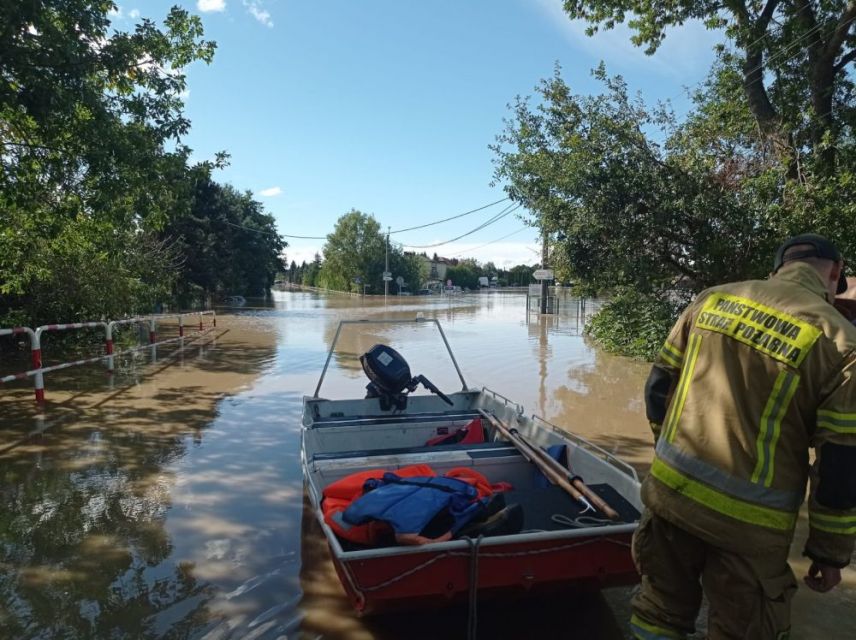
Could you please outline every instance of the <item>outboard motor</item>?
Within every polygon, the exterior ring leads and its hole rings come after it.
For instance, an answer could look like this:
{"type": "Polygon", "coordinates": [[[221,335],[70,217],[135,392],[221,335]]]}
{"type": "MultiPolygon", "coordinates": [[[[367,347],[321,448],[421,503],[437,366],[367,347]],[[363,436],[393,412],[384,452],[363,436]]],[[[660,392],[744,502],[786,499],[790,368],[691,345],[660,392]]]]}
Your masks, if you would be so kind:
{"type": "Polygon", "coordinates": [[[412,377],[408,364],[398,352],[387,345],[377,344],[359,358],[363,368],[370,381],[366,387],[367,391],[366,398],[379,398],[380,407],[384,412],[393,408],[404,410],[407,405],[407,394],[414,391],[420,383],[427,389],[438,396],[450,406],[454,403],[423,375],[412,377]]]}

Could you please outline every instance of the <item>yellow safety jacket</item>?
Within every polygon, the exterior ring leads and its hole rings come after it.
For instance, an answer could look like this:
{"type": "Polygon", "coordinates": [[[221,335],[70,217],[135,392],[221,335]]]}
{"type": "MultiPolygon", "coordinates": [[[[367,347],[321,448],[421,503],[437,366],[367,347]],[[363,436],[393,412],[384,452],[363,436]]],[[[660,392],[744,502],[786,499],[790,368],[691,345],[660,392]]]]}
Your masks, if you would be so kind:
{"type": "Polygon", "coordinates": [[[856,329],[829,302],[821,277],[806,263],[792,263],[768,280],[733,283],[704,290],[684,312],[661,349],[646,387],[647,411],[657,438],[655,459],[641,491],[644,503],[654,512],[706,540],[736,553],[753,554],[772,551],[787,553],[810,475],[811,483],[809,501],[810,533],[804,553],[813,559],[842,568],[850,562],[856,530],[856,329]],[[809,447],[815,448],[816,461],[809,467],[809,447]]]}

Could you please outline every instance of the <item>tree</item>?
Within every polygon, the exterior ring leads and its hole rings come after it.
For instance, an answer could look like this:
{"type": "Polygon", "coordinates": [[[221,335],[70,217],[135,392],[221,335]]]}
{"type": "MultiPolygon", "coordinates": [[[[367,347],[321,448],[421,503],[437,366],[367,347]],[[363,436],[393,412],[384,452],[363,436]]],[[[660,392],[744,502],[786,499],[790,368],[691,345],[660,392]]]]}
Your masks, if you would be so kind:
{"type": "Polygon", "coordinates": [[[446,278],[452,281],[453,285],[468,289],[478,289],[479,285],[478,279],[482,271],[478,264],[473,260],[460,260],[457,266],[449,267],[446,273],[446,278]]]}
{"type": "Polygon", "coordinates": [[[190,150],[180,143],[190,124],[182,112],[181,92],[185,89],[184,68],[196,60],[211,61],[215,44],[204,40],[200,19],[177,7],[172,9],[160,27],[145,18],[130,32],[111,30],[108,12],[115,7],[114,2],[70,0],[62,3],[32,2],[5,2],[0,31],[0,243],[0,324],[23,322],[34,324],[146,311],[169,291],[177,254],[157,238],[157,232],[174,212],[186,210],[192,198],[194,172],[186,165],[190,150]]]}
{"type": "Polygon", "coordinates": [[[323,249],[325,258],[318,277],[323,287],[345,291],[362,292],[364,284],[376,292],[384,290],[383,273],[388,249],[389,268],[394,277],[401,276],[411,289],[421,284],[420,272],[421,262],[417,256],[404,253],[400,245],[392,244],[387,248],[387,240],[374,216],[353,209],[339,218],[332,233],[328,235],[323,249]]]}
{"type": "Polygon", "coordinates": [[[532,275],[534,272],[535,268],[527,265],[514,265],[508,272],[506,278],[506,284],[509,286],[526,286],[534,282],[532,275]]]}
{"type": "Polygon", "coordinates": [[[788,165],[792,177],[796,175],[798,158],[807,154],[820,153],[816,169],[821,176],[834,174],[838,143],[846,136],[856,113],[853,100],[854,84],[846,68],[856,59],[856,3],[851,0],[730,0],[721,3],[704,0],[661,2],[650,0],[565,0],[564,7],[570,18],[587,20],[590,36],[600,28],[611,28],[631,14],[628,25],[634,31],[633,42],[652,54],[664,40],[667,27],[682,25],[692,19],[703,20],[708,27],[724,29],[725,36],[737,52],[735,59],[739,66],[743,94],[763,139],[770,143],[783,164],[788,165]]]}
{"type": "Polygon", "coordinates": [[[369,215],[353,209],[339,218],[332,233],[328,235],[323,249],[324,261],[320,276],[326,288],[347,291],[361,291],[364,283],[383,290],[382,277],[386,244],[385,236],[381,232],[379,223],[369,215]],[[355,283],[358,277],[361,284],[355,283]]]}
{"type": "Polygon", "coordinates": [[[411,253],[404,253],[398,245],[392,248],[390,256],[390,270],[394,278],[402,277],[406,288],[412,291],[421,287],[423,280],[422,276],[423,270],[423,261],[417,256],[411,253]]]}
{"type": "Polygon", "coordinates": [[[209,294],[241,294],[255,296],[264,296],[273,284],[276,274],[283,266],[280,254],[287,245],[276,231],[274,220],[252,196],[250,192],[242,193],[230,186],[222,186],[202,175],[197,181],[193,201],[189,212],[172,220],[162,232],[162,237],[176,246],[183,263],[177,274],[176,296],[186,305],[193,298],[206,299],[209,294]]]}
{"type": "Polygon", "coordinates": [[[322,259],[320,254],[316,253],[314,256],[313,262],[307,265],[304,261],[302,268],[303,273],[302,280],[302,284],[308,286],[316,286],[320,283],[318,281],[322,265],[322,259]]]}
{"type": "Polygon", "coordinates": [[[556,242],[554,249],[569,266],[569,277],[601,291],[624,283],[646,293],[662,292],[682,281],[693,290],[754,272],[758,253],[744,250],[750,237],[765,223],[762,213],[748,209],[703,167],[694,166],[679,153],[666,153],[644,135],[643,128],[672,124],[665,115],[649,112],[641,101],[629,99],[626,84],[619,78],[609,79],[601,68],[595,73],[605,85],[606,93],[596,96],[574,96],[558,72],[538,87],[542,104],[532,109],[527,100],[519,100],[514,107],[515,118],[495,145],[497,178],[506,181],[510,197],[541,213],[541,223],[548,232],[562,231],[565,240],[556,242]]]}

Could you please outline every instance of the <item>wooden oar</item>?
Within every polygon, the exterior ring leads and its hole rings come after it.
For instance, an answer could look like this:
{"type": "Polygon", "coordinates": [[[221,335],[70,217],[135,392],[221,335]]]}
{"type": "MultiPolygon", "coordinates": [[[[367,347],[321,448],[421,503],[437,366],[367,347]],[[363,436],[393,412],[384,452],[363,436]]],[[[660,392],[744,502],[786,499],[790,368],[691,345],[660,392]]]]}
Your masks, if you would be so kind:
{"type": "Polygon", "coordinates": [[[510,430],[494,416],[483,410],[479,410],[481,415],[516,447],[526,460],[536,465],[554,484],[558,485],[588,510],[594,510],[594,508],[584,495],[559,474],[549,467],[531,446],[522,437],[516,430],[510,430]]]}
{"type": "Polygon", "coordinates": [[[620,515],[584,483],[581,478],[575,476],[567,469],[540,447],[530,444],[519,432],[516,428],[509,428],[497,417],[480,409],[481,415],[487,419],[493,426],[516,446],[527,459],[535,464],[551,481],[560,486],[576,500],[588,508],[595,508],[613,520],[619,519],[620,515]],[[522,448],[526,449],[525,453],[522,448]]]}
{"type": "Polygon", "coordinates": [[[616,511],[604,500],[600,496],[587,486],[581,478],[572,474],[569,470],[556,460],[540,447],[533,447],[542,458],[546,462],[558,472],[567,477],[573,486],[579,490],[597,509],[606,515],[609,519],[616,520],[620,518],[620,514],[616,511]]]}

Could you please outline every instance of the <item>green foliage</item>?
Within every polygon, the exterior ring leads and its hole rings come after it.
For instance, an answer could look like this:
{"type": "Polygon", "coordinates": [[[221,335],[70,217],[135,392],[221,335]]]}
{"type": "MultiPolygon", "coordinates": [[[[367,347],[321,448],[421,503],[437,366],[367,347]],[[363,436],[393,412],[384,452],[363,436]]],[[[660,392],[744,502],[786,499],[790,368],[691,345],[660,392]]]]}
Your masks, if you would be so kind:
{"type": "Polygon", "coordinates": [[[332,233],[328,235],[323,249],[324,259],[319,276],[320,286],[334,290],[361,292],[363,284],[370,285],[375,292],[383,290],[382,277],[386,245],[385,236],[381,233],[380,226],[373,216],[355,210],[351,211],[339,218],[332,233]]]}
{"type": "Polygon", "coordinates": [[[747,207],[707,171],[686,161],[680,153],[667,153],[646,137],[644,129],[656,127],[666,130],[674,125],[667,114],[649,111],[639,99],[631,99],[622,78],[607,78],[602,68],[595,73],[605,86],[604,94],[593,96],[574,95],[559,74],[539,85],[541,104],[531,108],[528,100],[519,100],[514,107],[515,117],[495,146],[497,179],[506,181],[509,195],[539,214],[541,224],[549,233],[562,232],[564,239],[553,244],[557,263],[563,265],[563,279],[574,280],[594,290],[607,290],[617,285],[631,285],[641,292],[657,292],[683,281],[695,290],[726,280],[744,276],[756,269],[754,253],[740,250],[742,242],[757,231],[763,214],[747,207]]]}
{"type": "MultiPolygon", "coordinates": [[[[323,249],[324,259],[315,279],[315,286],[336,290],[362,293],[365,285],[369,294],[378,294],[384,291],[383,273],[387,257],[387,237],[382,232],[379,224],[373,216],[353,209],[339,218],[332,233],[328,235],[323,249]]],[[[412,291],[421,285],[422,262],[416,255],[404,253],[399,245],[390,242],[388,249],[389,268],[393,278],[389,285],[389,292],[398,292],[397,277],[403,277],[405,284],[402,290],[412,291]]],[[[303,275],[303,283],[308,284],[307,275],[303,275]]]]}
{"type": "Polygon", "coordinates": [[[855,87],[847,66],[856,59],[856,6],[848,0],[807,0],[797,3],[772,0],[751,3],[740,0],[721,3],[704,0],[661,1],[649,0],[565,0],[564,7],[570,18],[586,20],[590,36],[600,28],[608,29],[628,18],[633,43],[652,54],[661,45],[668,27],[679,27],[689,20],[701,20],[710,28],[722,28],[728,45],[716,47],[721,57],[740,71],[733,90],[719,107],[729,111],[729,103],[742,103],[755,125],[760,139],[772,155],[787,168],[790,179],[798,179],[804,159],[813,156],[813,169],[818,175],[831,176],[839,169],[839,146],[851,137],[856,108],[853,98],[855,87]]]}
{"type": "MultiPolygon", "coordinates": [[[[394,251],[390,254],[390,270],[395,278],[402,277],[405,282],[401,290],[413,292],[419,289],[424,280],[422,276],[423,268],[424,263],[415,254],[403,252],[396,247],[394,251]]],[[[399,289],[396,280],[390,283],[393,288],[389,290],[398,292],[399,289]]]]}
{"type": "Polygon", "coordinates": [[[301,281],[303,285],[310,286],[318,286],[318,277],[321,271],[322,261],[320,254],[316,253],[313,262],[308,265],[304,264],[303,263],[301,281]]]}
{"type": "MultiPolygon", "coordinates": [[[[743,86],[739,60],[724,53],[694,96],[695,108],[681,124],[666,109],[650,109],[639,99],[630,97],[622,78],[608,78],[602,67],[594,73],[605,86],[602,95],[575,96],[558,72],[538,87],[538,100],[518,99],[513,109],[514,116],[494,147],[497,181],[504,181],[510,197],[528,208],[551,241],[551,262],[562,280],[573,281],[577,291],[589,296],[629,288],[653,301],[673,299],[676,291],[692,293],[722,282],[767,276],[775,248],[786,236],[811,231],[832,237],[851,264],[856,256],[856,229],[852,226],[856,177],[856,147],[846,109],[836,127],[850,133],[835,140],[834,172],[829,173],[829,157],[806,146],[806,154],[785,157],[770,152],[769,137],[759,129],[743,86]],[[662,143],[653,142],[651,132],[659,129],[662,143]]],[[[617,305],[609,311],[610,322],[601,321],[595,335],[613,348],[625,348],[634,353],[643,352],[617,321],[628,305],[617,305]]],[[[624,318],[642,336],[652,335],[640,322],[657,322],[658,315],[645,314],[624,318]]],[[[791,116],[805,105],[794,99],[791,116]]]]}
{"type": "Polygon", "coordinates": [[[660,298],[642,294],[631,289],[621,289],[608,301],[587,325],[586,332],[593,337],[608,351],[646,360],[653,360],[663,344],[683,305],[660,298]]]}
{"type": "Polygon", "coordinates": [[[449,267],[446,272],[446,279],[451,280],[454,286],[459,286],[465,289],[479,289],[479,283],[478,279],[481,275],[485,275],[482,268],[480,268],[476,262],[471,260],[465,260],[459,262],[457,266],[449,267]]]}
{"type": "Polygon", "coordinates": [[[222,186],[202,176],[197,182],[190,212],[171,220],[161,234],[164,241],[171,244],[182,260],[179,270],[175,292],[183,307],[201,295],[204,299],[210,294],[238,294],[263,297],[273,284],[276,274],[284,267],[280,255],[286,245],[277,233],[273,217],[263,211],[262,205],[253,199],[251,193],[241,193],[230,186],[222,186]]]}
{"type": "Polygon", "coordinates": [[[188,167],[189,149],[180,142],[191,126],[183,112],[182,94],[186,87],[185,67],[196,61],[211,62],[215,43],[204,40],[201,19],[175,6],[160,25],[143,18],[128,32],[117,29],[110,22],[111,1],[68,0],[64,2],[4,2],[0,24],[0,228],[0,326],[90,319],[149,311],[175,291],[183,301],[220,288],[262,293],[278,263],[282,242],[273,234],[273,222],[250,197],[219,189],[231,203],[206,209],[200,190],[218,191],[209,178],[210,170],[223,164],[226,154],[218,154],[214,162],[188,167]],[[221,219],[257,229],[260,233],[221,228],[221,219]]]}
{"type": "Polygon", "coordinates": [[[502,285],[515,287],[526,286],[536,282],[532,276],[536,268],[525,265],[516,265],[506,272],[506,274],[500,273],[500,281],[502,285]]]}

